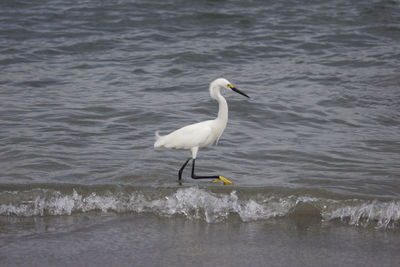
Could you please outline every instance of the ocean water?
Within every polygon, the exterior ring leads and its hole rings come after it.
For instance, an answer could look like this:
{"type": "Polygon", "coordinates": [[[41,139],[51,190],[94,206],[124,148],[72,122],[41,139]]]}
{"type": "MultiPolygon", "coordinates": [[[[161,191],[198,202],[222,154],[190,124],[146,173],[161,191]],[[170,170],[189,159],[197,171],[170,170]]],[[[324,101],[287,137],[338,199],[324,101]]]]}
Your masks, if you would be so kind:
{"type": "Polygon", "coordinates": [[[219,258],[215,251],[223,240],[234,250],[253,256],[252,266],[264,266],[266,260],[276,266],[337,266],[334,261],[341,260],[341,266],[396,266],[400,260],[397,255],[400,236],[400,2],[379,0],[357,1],[127,1],[71,1],[45,0],[35,1],[0,1],[0,255],[4,265],[100,265],[175,265],[243,265],[243,254],[230,254],[229,246],[219,258]],[[217,77],[225,77],[251,99],[227,91],[223,93],[229,104],[229,123],[217,146],[200,149],[196,162],[197,174],[221,175],[233,181],[233,186],[214,185],[208,180],[190,179],[190,164],[185,171],[182,184],[178,183],[177,172],[189,155],[187,151],[153,150],[154,134],[157,130],[164,134],[188,124],[214,118],[219,108],[208,92],[209,83],[217,77]],[[58,251],[59,239],[66,242],[65,250],[58,251]],[[41,251],[49,251],[46,257],[37,258],[41,251]],[[178,253],[169,246],[182,246],[178,253]],[[171,241],[175,236],[183,242],[171,241]],[[192,244],[194,250],[184,250],[192,244]],[[142,245],[133,246],[135,240],[142,245]]]}

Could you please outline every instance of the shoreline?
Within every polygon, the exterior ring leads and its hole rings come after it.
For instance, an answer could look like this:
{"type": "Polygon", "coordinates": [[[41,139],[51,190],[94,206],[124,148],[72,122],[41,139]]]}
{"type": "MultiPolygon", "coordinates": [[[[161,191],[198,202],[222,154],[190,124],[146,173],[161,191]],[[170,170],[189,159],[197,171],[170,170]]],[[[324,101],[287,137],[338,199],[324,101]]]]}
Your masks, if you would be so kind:
{"type": "Polygon", "coordinates": [[[2,223],[0,255],[2,259],[2,266],[46,266],[50,265],[65,266],[226,266],[242,266],[246,264],[254,266],[395,266],[400,260],[400,256],[397,252],[400,245],[399,233],[346,226],[335,223],[325,223],[305,217],[294,219],[280,219],[245,223],[237,220],[221,223],[207,223],[201,220],[189,220],[181,216],[164,217],[148,214],[133,215],[129,214],[124,215],[91,213],[67,216],[18,218],[14,217],[8,224],[2,223]]]}

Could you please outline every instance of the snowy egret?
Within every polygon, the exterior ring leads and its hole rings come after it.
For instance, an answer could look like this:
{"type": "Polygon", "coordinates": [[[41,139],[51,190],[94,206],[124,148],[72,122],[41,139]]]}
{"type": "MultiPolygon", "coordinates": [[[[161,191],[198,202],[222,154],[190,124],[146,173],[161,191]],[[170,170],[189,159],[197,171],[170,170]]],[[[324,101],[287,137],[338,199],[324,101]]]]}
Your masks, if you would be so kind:
{"type": "Polygon", "coordinates": [[[221,94],[219,89],[223,88],[234,91],[244,96],[249,98],[249,96],[235,88],[229,81],[223,78],[219,78],[211,82],[209,89],[211,98],[215,99],[219,105],[219,109],[217,118],[213,120],[209,120],[185,126],[165,136],[160,136],[156,131],[156,140],[154,144],[155,149],[160,147],[191,150],[191,157],[187,159],[178,172],[179,181],[182,179],[182,172],[188,163],[192,158],[192,168],[191,177],[194,179],[216,179],[212,182],[216,183],[220,180],[225,184],[232,184],[229,180],[219,175],[207,176],[198,176],[194,173],[195,165],[195,160],[199,149],[218,141],[223,132],[226,127],[228,119],[228,106],[225,99],[221,94]]]}

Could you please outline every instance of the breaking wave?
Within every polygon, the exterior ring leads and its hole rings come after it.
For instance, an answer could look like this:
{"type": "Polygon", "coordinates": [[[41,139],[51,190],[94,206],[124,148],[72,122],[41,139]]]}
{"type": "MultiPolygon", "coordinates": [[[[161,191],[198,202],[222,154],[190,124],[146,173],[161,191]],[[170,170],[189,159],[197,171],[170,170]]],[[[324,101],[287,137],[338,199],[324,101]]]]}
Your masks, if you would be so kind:
{"type": "Polygon", "coordinates": [[[126,212],[143,213],[150,213],[162,216],[184,216],[190,219],[200,219],[210,223],[227,221],[230,217],[239,217],[241,221],[245,222],[275,218],[302,216],[311,216],[319,218],[322,222],[333,221],[339,221],[351,225],[367,227],[371,226],[379,229],[398,228],[400,224],[400,201],[390,200],[391,201],[354,199],[336,199],[311,196],[307,194],[291,193],[278,193],[273,190],[255,191],[248,191],[242,189],[214,192],[213,190],[196,187],[179,188],[149,189],[99,189],[76,187],[67,189],[41,188],[22,190],[6,190],[0,191],[0,216],[47,216],[68,215],[93,211],[122,213],[126,212]]]}

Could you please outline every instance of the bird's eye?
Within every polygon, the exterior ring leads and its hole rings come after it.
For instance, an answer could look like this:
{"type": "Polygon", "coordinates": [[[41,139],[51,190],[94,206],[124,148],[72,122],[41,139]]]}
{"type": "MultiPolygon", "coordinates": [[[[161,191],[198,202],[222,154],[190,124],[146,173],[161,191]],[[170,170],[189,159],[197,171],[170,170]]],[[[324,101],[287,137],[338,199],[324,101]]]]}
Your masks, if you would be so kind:
{"type": "Polygon", "coordinates": [[[233,87],[233,85],[232,84],[228,84],[227,87],[232,89],[233,87]]]}

